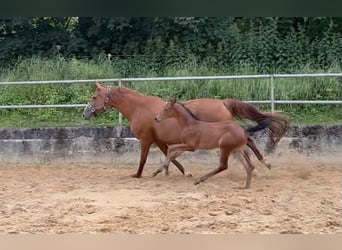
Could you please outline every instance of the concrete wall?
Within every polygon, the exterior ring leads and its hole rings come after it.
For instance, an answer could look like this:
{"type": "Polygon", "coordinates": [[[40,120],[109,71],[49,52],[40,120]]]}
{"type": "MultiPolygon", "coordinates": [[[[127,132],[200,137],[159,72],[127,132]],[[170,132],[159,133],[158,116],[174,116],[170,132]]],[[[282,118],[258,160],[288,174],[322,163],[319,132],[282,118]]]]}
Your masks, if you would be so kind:
{"type": "MultiPolygon", "coordinates": [[[[137,164],[139,160],[140,147],[138,142],[127,127],[97,127],[93,128],[81,127],[60,127],[56,128],[0,128],[0,163],[35,163],[58,162],[92,162],[115,163],[128,163],[137,164]]],[[[323,164],[342,164],[342,125],[334,125],[330,126],[292,126],[280,142],[275,152],[268,156],[274,161],[285,162],[288,164],[294,164],[299,161],[312,162],[323,164]]],[[[196,153],[186,153],[180,160],[213,161],[218,161],[217,151],[200,151],[196,153]]],[[[161,163],[164,158],[156,147],[152,147],[147,163],[161,163]]],[[[265,145],[266,139],[264,134],[256,134],[255,140],[259,148],[263,151],[265,145]]]]}

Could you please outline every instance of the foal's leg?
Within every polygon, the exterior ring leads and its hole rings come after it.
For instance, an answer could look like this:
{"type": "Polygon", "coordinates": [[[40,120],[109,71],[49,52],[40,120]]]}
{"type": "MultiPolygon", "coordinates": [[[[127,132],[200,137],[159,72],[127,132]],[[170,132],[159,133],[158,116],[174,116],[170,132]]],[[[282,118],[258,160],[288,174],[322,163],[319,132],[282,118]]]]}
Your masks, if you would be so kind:
{"type": "Polygon", "coordinates": [[[140,178],[142,174],[144,166],[146,162],[147,156],[149,152],[149,150],[152,144],[152,142],[148,141],[142,141],[141,139],[140,143],[141,147],[140,157],[139,166],[137,172],[135,174],[131,175],[131,177],[136,178],[140,178]]]}
{"type": "MultiPolygon", "coordinates": [[[[168,147],[166,144],[160,142],[156,142],[156,144],[159,148],[164,154],[165,156],[167,155],[168,147]]],[[[174,163],[181,173],[184,175],[185,173],[184,167],[176,160],[172,160],[172,163],[174,163]]]]}
{"type": "Polygon", "coordinates": [[[206,174],[199,178],[200,179],[195,180],[194,184],[196,185],[219,173],[227,169],[228,167],[228,159],[230,152],[229,150],[220,148],[220,162],[218,167],[214,170],[206,174]]]}
{"type": "Polygon", "coordinates": [[[269,169],[271,169],[271,164],[266,162],[266,160],[265,160],[260,152],[256,146],[252,138],[248,137],[247,138],[247,145],[254,153],[260,162],[269,169]]]}
{"type": "Polygon", "coordinates": [[[241,159],[241,160],[246,170],[247,176],[245,188],[247,189],[250,188],[251,184],[252,172],[254,170],[254,166],[250,158],[246,149],[245,149],[241,152],[243,159],[241,159]]]}
{"type": "Polygon", "coordinates": [[[165,174],[168,175],[168,170],[170,161],[172,161],[172,162],[185,151],[189,151],[193,152],[194,151],[193,147],[190,146],[186,144],[178,144],[174,145],[170,145],[168,150],[167,157],[170,160],[166,159],[166,160],[163,165],[165,170],[165,174]]]}
{"type": "Polygon", "coordinates": [[[153,177],[157,175],[164,170],[165,170],[165,175],[168,175],[169,173],[168,169],[170,162],[175,160],[175,158],[176,158],[184,152],[187,151],[194,151],[194,149],[186,144],[173,144],[175,145],[171,145],[168,147],[168,151],[166,157],[166,158],[162,166],[153,173],[153,177]]]}

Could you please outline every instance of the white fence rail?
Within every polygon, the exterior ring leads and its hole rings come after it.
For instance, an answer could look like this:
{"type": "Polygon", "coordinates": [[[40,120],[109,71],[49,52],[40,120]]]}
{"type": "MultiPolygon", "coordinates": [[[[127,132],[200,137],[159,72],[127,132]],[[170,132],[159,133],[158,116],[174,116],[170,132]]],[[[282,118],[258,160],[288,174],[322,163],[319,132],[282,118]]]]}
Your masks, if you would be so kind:
{"type": "MultiPolygon", "coordinates": [[[[37,81],[22,81],[0,82],[0,90],[1,86],[16,85],[29,85],[44,84],[75,83],[89,83],[97,81],[104,82],[117,82],[119,86],[124,82],[159,81],[200,80],[216,80],[239,79],[269,79],[270,85],[270,100],[265,100],[245,101],[250,103],[271,104],[271,110],[274,111],[274,105],[277,104],[342,104],[342,100],[275,100],[274,90],[276,86],[275,81],[278,78],[293,78],[332,77],[336,77],[341,78],[342,83],[342,73],[319,73],[317,74],[274,74],[252,75],[217,76],[202,76],[180,77],[164,77],[142,78],[122,78],[100,79],[72,80],[59,80],[37,81]]],[[[0,109],[34,108],[74,108],[85,107],[86,104],[53,104],[49,105],[8,105],[0,106],[0,109]]]]}

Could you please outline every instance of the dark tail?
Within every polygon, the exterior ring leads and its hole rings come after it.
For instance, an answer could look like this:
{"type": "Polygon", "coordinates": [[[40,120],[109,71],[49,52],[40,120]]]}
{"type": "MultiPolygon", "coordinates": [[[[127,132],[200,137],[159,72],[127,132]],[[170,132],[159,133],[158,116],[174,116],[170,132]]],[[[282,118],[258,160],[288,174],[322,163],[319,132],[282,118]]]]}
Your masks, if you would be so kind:
{"type": "Polygon", "coordinates": [[[257,123],[257,125],[246,129],[248,133],[253,133],[257,131],[266,129],[268,131],[270,140],[268,143],[267,148],[268,152],[273,151],[280,140],[283,137],[289,126],[289,119],[287,116],[274,112],[263,112],[259,111],[256,107],[245,102],[233,99],[227,99],[222,102],[230,112],[234,118],[243,120],[245,119],[253,121],[257,123]]]}

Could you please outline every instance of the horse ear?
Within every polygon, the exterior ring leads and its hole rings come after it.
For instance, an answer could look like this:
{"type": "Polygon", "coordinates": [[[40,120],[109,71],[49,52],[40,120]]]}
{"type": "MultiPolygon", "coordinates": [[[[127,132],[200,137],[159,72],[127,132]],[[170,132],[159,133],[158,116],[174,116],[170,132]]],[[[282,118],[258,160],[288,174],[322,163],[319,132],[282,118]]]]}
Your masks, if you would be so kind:
{"type": "Polygon", "coordinates": [[[171,101],[169,102],[173,104],[177,102],[176,98],[175,97],[172,97],[172,99],[171,97],[169,101],[171,101]]]}
{"type": "Polygon", "coordinates": [[[96,86],[98,89],[104,86],[103,85],[103,84],[99,82],[96,82],[96,86]]]}

